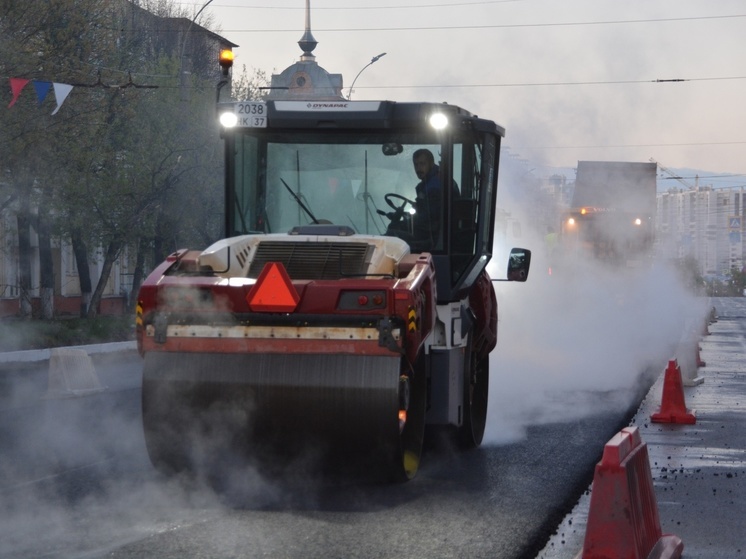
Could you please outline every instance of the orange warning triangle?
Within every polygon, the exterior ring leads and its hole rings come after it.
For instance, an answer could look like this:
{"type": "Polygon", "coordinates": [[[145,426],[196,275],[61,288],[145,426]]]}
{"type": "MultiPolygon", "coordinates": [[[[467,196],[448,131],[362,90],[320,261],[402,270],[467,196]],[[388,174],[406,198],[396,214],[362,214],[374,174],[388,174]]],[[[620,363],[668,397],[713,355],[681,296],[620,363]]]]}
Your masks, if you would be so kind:
{"type": "Polygon", "coordinates": [[[252,311],[259,312],[293,312],[301,298],[294,287],[286,270],[281,263],[273,262],[266,263],[255,284],[245,297],[252,311]]]}

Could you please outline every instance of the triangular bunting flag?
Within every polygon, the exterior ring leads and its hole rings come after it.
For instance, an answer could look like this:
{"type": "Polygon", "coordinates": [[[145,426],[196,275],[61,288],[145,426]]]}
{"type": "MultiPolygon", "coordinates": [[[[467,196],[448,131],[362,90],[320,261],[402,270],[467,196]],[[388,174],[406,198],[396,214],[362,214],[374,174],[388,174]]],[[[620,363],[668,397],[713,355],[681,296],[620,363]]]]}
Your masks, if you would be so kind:
{"type": "Polygon", "coordinates": [[[16,102],[23,88],[27,85],[30,80],[26,79],[18,78],[10,78],[10,83],[13,97],[8,107],[9,108],[13,106],[16,102]]]}
{"type": "Polygon", "coordinates": [[[41,106],[52,85],[52,82],[42,81],[32,81],[33,85],[36,91],[38,101],[38,105],[41,106]]]}
{"type": "Polygon", "coordinates": [[[55,109],[51,114],[54,115],[56,114],[72,90],[74,86],[68,84],[54,83],[53,85],[57,103],[57,107],[55,109]]]}

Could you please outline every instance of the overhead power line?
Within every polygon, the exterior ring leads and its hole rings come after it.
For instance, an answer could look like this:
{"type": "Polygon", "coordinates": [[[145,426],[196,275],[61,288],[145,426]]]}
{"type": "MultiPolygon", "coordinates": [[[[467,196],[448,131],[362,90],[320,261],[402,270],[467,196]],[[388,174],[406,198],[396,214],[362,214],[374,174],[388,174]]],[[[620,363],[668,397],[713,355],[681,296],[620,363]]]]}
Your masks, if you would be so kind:
{"type": "Polygon", "coordinates": [[[557,86],[586,85],[607,85],[630,84],[655,83],[675,83],[701,81],[713,81],[736,80],[746,79],[746,76],[718,76],[713,77],[677,78],[654,79],[620,80],[600,80],[556,82],[527,82],[484,84],[426,84],[418,85],[414,84],[406,85],[380,85],[358,86],[359,89],[403,89],[426,88],[479,88],[512,87],[557,86]]]}
{"type": "MultiPolygon", "coordinates": [[[[359,6],[313,6],[313,11],[341,11],[360,10],[423,9],[430,9],[444,7],[461,7],[473,5],[482,5],[523,2],[525,0],[481,0],[483,1],[461,2],[449,2],[428,4],[404,5],[389,5],[385,6],[381,5],[359,6]]],[[[226,4],[213,4],[214,7],[252,9],[273,10],[288,10],[297,11],[306,10],[302,5],[293,6],[255,5],[246,5],[238,6],[226,4]]],[[[193,3],[181,2],[182,5],[189,5],[198,6],[202,4],[198,3],[193,3]]]]}
{"type": "MultiPolygon", "coordinates": [[[[407,84],[385,85],[366,85],[360,86],[356,85],[356,89],[368,89],[372,90],[389,89],[450,89],[528,87],[568,86],[589,85],[613,85],[636,84],[655,84],[693,82],[746,80],[746,75],[742,76],[719,76],[684,78],[650,79],[624,80],[598,80],[576,81],[540,82],[527,82],[480,84],[407,84]]],[[[95,65],[96,68],[127,75],[139,76],[147,78],[155,78],[174,77],[170,74],[153,74],[141,72],[133,72],[95,65]]],[[[160,86],[165,89],[170,86],[160,86]]]]}
{"type": "MultiPolygon", "coordinates": [[[[564,22],[501,24],[473,25],[456,25],[409,27],[363,28],[330,28],[316,29],[313,31],[326,33],[341,32],[424,31],[432,31],[496,29],[525,28],[566,27],[598,25],[619,25],[634,24],[714,20],[746,18],[746,14],[682,17],[641,19],[627,20],[610,20],[579,22],[564,22]]],[[[287,29],[260,29],[233,29],[223,30],[222,33],[243,33],[247,32],[254,33],[279,33],[290,32],[297,33],[297,28],[287,29]]]]}
{"type": "Polygon", "coordinates": [[[534,149],[550,150],[551,149],[603,149],[657,147],[676,147],[699,146],[734,145],[742,145],[746,144],[746,140],[741,141],[704,142],[674,143],[661,143],[639,144],[622,144],[592,145],[578,145],[556,146],[530,146],[534,149]]]}

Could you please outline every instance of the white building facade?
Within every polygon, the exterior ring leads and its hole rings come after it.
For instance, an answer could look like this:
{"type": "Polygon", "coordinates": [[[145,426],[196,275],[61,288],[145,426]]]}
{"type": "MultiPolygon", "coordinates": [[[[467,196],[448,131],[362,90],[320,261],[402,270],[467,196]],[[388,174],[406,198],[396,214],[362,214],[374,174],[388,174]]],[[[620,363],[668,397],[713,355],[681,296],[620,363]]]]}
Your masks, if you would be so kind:
{"type": "MultiPolygon", "coordinates": [[[[0,318],[19,315],[21,292],[20,271],[18,263],[19,248],[15,216],[10,212],[0,215],[0,318]]],[[[52,256],[55,280],[54,295],[54,306],[56,315],[74,315],[79,313],[82,300],[79,275],[71,244],[59,239],[52,239],[52,256]]],[[[124,250],[113,266],[102,295],[101,314],[124,313],[132,284],[132,264],[128,258],[128,251],[124,250]]],[[[34,308],[38,309],[40,294],[40,273],[38,237],[32,228],[30,235],[31,251],[31,284],[27,294],[34,308]]],[[[99,280],[103,267],[103,254],[100,248],[89,256],[90,273],[94,288],[99,280]]]]}
{"type": "Polygon", "coordinates": [[[679,259],[690,257],[698,262],[703,276],[721,278],[727,275],[734,268],[740,271],[744,266],[744,223],[746,219],[746,200],[744,188],[713,189],[712,187],[701,187],[689,190],[672,189],[657,196],[657,236],[661,255],[679,259]]]}

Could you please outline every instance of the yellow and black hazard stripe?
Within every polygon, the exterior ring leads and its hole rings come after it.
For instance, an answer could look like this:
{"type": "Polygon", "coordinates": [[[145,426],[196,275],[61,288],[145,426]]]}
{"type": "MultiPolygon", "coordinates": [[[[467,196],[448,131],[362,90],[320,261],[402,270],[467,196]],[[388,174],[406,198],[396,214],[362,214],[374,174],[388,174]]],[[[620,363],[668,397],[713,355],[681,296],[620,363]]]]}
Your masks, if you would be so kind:
{"type": "Polygon", "coordinates": [[[136,317],[135,321],[136,327],[141,328],[143,325],[143,317],[142,319],[143,311],[142,305],[139,301],[136,306],[136,317]]]}
{"type": "Polygon", "coordinates": [[[408,312],[407,328],[408,332],[416,332],[418,328],[417,323],[418,323],[418,319],[416,311],[413,307],[409,307],[408,312]]]}

